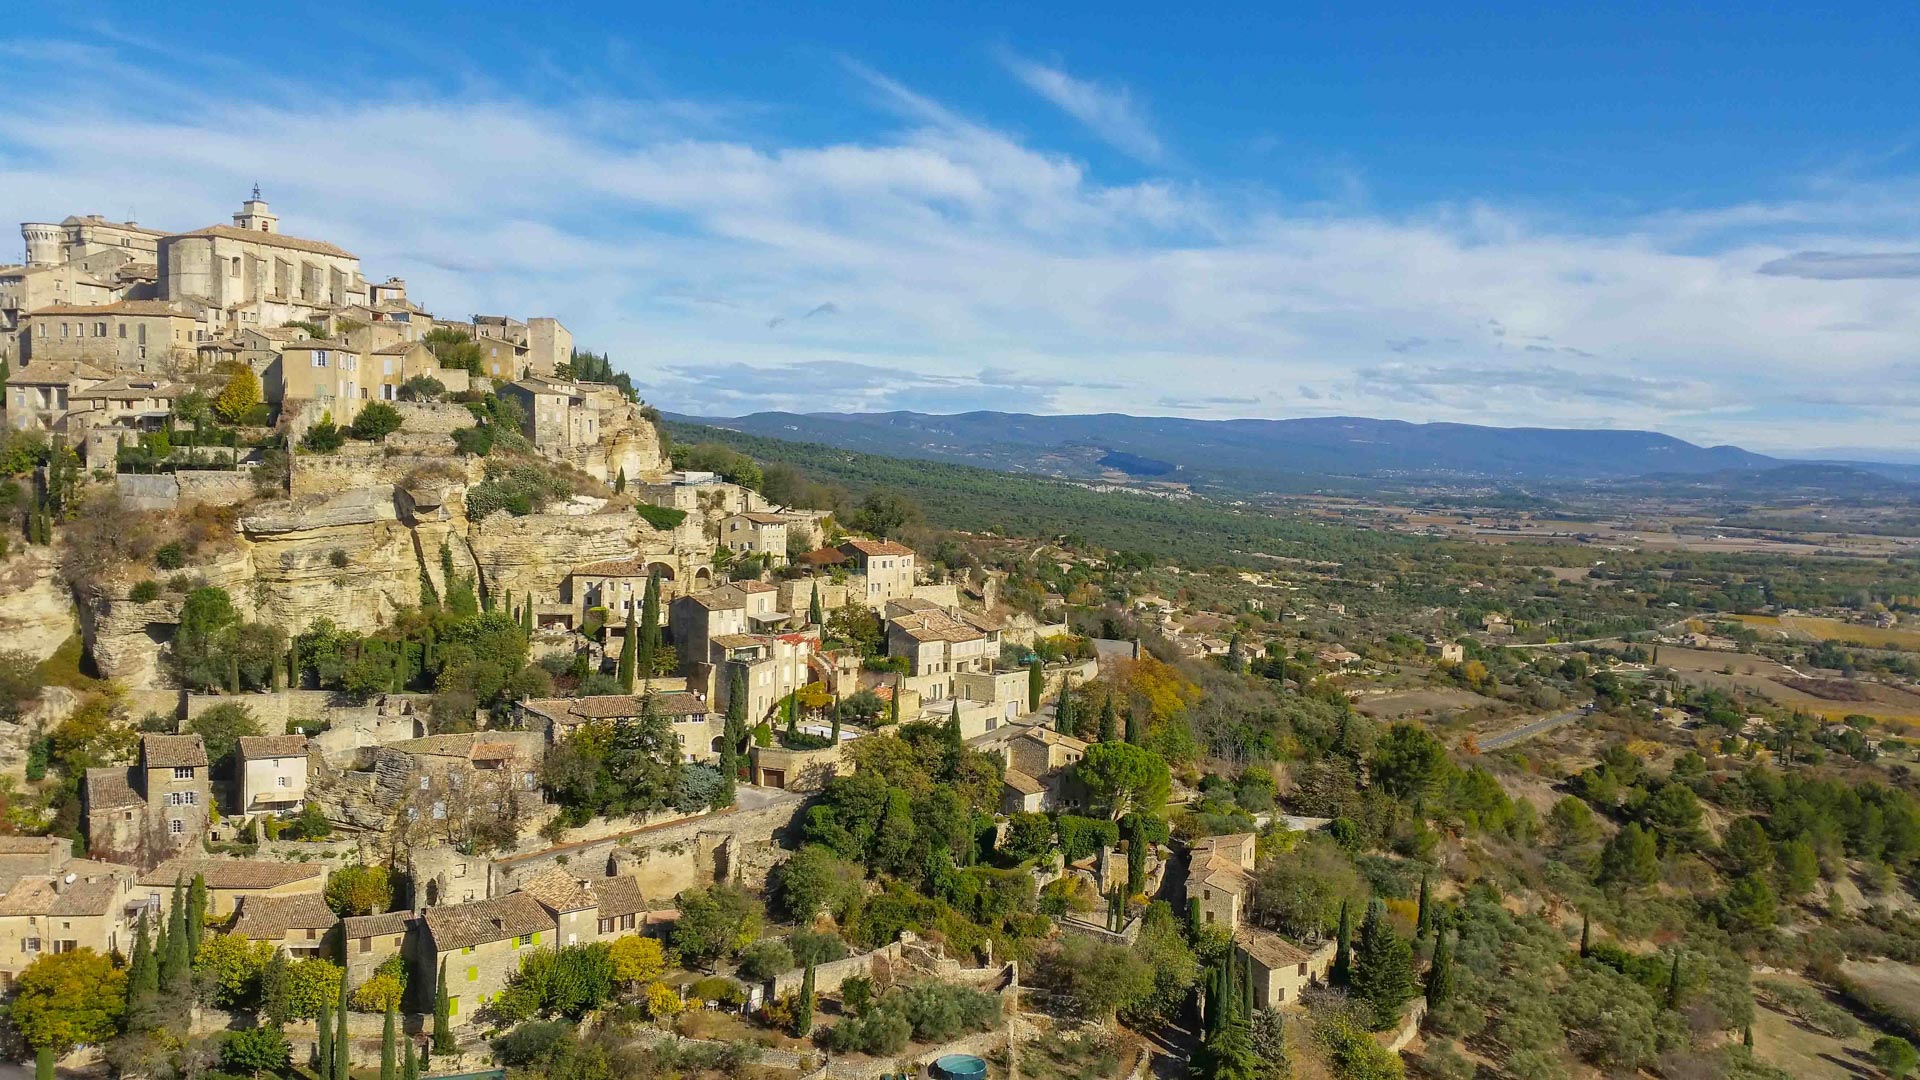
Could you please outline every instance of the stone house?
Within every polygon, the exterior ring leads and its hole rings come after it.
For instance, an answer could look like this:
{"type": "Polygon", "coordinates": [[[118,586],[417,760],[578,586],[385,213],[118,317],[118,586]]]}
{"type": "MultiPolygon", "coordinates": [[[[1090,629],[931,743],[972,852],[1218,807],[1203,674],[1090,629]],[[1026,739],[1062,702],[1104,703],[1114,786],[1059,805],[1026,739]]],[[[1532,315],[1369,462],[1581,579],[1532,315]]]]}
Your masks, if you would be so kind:
{"type": "Polygon", "coordinates": [[[720,545],[738,555],[758,554],[765,556],[769,565],[776,566],[786,563],[788,556],[788,518],[782,514],[763,512],[745,512],[724,517],[720,524],[720,545]]]}
{"type": "Polygon", "coordinates": [[[317,895],[323,893],[326,871],[320,864],[226,857],[214,858],[181,858],[164,863],[142,875],[136,882],[163,911],[171,902],[171,891],[176,882],[190,883],[196,875],[203,877],[207,892],[207,914],[217,918],[234,913],[244,898],[256,896],[282,897],[309,893],[317,895]]]}
{"type": "Polygon", "coordinates": [[[557,742],[591,720],[619,724],[641,718],[650,698],[653,711],[669,720],[680,745],[681,759],[686,763],[717,760],[724,723],[723,714],[712,711],[704,695],[696,692],[668,691],[645,695],[603,695],[574,698],[530,699],[516,704],[517,713],[528,728],[544,732],[549,742],[557,742]]]}
{"type": "Polygon", "coordinates": [[[1190,864],[1186,887],[1188,902],[1198,902],[1202,923],[1223,926],[1231,932],[1239,929],[1251,891],[1256,843],[1253,834],[1234,834],[1227,836],[1202,838],[1191,845],[1189,852],[1190,864]]]}
{"type": "Polygon", "coordinates": [[[856,539],[845,542],[838,549],[848,560],[854,572],[865,581],[863,601],[870,607],[881,607],[889,600],[912,596],[917,578],[915,566],[916,556],[912,549],[893,541],[856,539]]]}
{"type": "Polygon", "coordinates": [[[346,975],[349,987],[357,987],[370,979],[380,965],[393,957],[405,955],[407,938],[417,921],[412,912],[398,911],[372,915],[347,917],[340,922],[346,975]]]}
{"type": "Polygon", "coordinates": [[[207,829],[211,799],[208,759],[200,735],[144,734],[137,765],[89,768],[81,791],[90,852],[112,859],[148,865],[198,842],[207,829]]]}
{"type": "Polygon", "coordinates": [[[108,370],[163,373],[177,369],[193,356],[198,343],[211,337],[211,327],[191,305],[158,300],[125,300],[101,305],[54,305],[31,311],[22,321],[19,339],[21,363],[26,367],[53,360],[79,361],[108,370]]]}
{"type": "Polygon", "coordinates": [[[147,908],[136,895],[133,867],[90,860],[68,860],[55,873],[25,875],[12,882],[0,900],[0,989],[10,988],[20,971],[41,955],[87,948],[104,955],[131,950],[133,921],[147,908]]]}
{"type": "Polygon", "coordinates": [[[1253,1004],[1256,1008],[1279,1009],[1299,1006],[1305,989],[1326,982],[1337,952],[1337,945],[1329,940],[1310,952],[1272,932],[1244,927],[1234,934],[1235,951],[1251,963],[1253,978],[1253,1004]]]}
{"type": "Polygon", "coordinates": [[[908,598],[888,601],[885,606],[888,656],[908,658],[910,677],[992,672],[998,662],[1002,645],[999,624],[962,608],[944,609],[930,602],[908,598]]]}
{"type": "Polygon", "coordinates": [[[1446,641],[1436,638],[1429,640],[1426,644],[1426,651],[1442,663],[1458,664],[1464,662],[1464,647],[1459,643],[1446,641]]]}
{"type": "Polygon", "coordinates": [[[1000,726],[968,741],[974,750],[999,755],[1004,760],[1002,804],[1024,810],[1048,811],[1065,807],[1073,801],[1072,768],[1084,755],[1090,744],[1041,725],[1014,724],[1000,726]]]}
{"type": "Polygon", "coordinates": [[[230,933],[250,940],[266,942],[285,951],[290,960],[321,957],[330,951],[328,939],[340,921],[319,892],[285,895],[249,895],[238,898],[238,914],[230,933]]]}
{"type": "Polygon", "coordinates": [[[517,891],[533,897],[553,916],[556,925],[555,948],[615,938],[636,931],[643,920],[646,904],[637,880],[627,876],[588,878],[577,877],[562,867],[554,865],[521,882],[517,891]]]}
{"type": "Polygon", "coordinates": [[[109,440],[114,448],[135,438],[139,432],[159,430],[165,426],[175,400],[192,389],[189,385],[154,376],[133,374],[117,376],[68,393],[67,430],[75,436],[75,443],[84,432],[88,447],[87,459],[98,466],[108,458],[95,450],[96,438],[103,450],[109,440]]]}
{"type": "Polygon", "coordinates": [[[802,632],[776,635],[762,634],[721,635],[711,641],[713,660],[708,671],[714,685],[709,697],[724,715],[732,689],[731,668],[737,666],[745,670],[748,697],[745,714],[750,725],[772,718],[777,704],[785,697],[812,680],[811,660],[818,638],[802,632]]]}
{"type": "Polygon", "coordinates": [[[236,757],[239,786],[240,814],[285,814],[298,810],[305,800],[308,780],[308,739],[303,735],[240,737],[236,757]]]}
{"type": "Polygon", "coordinates": [[[63,431],[73,396],[112,377],[106,372],[89,364],[67,361],[44,361],[29,369],[25,368],[12,372],[5,385],[7,424],[16,430],[63,431]]]}
{"type": "Polygon", "coordinates": [[[279,360],[271,364],[262,378],[264,394],[267,400],[280,403],[284,407],[299,405],[301,418],[308,426],[330,413],[332,421],[343,426],[351,423],[367,395],[362,369],[364,356],[337,339],[321,338],[289,342],[281,347],[279,360]]]}
{"type": "Polygon", "coordinates": [[[228,224],[160,238],[158,245],[159,278],[166,298],[196,298],[225,313],[231,326],[280,326],[295,320],[326,319],[334,308],[367,303],[369,291],[357,257],[333,244],[284,235],[277,218],[256,190],[228,224]]]}
{"type": "MultiPolygon", "coordinates": [[[[572,616],[575,627],[584,622],[588,611],[594,608],[605,608],[609,634],[624,639],[626,617],[630,611],[637,622],[643,614],[645,592],[650,578],[657,575],[659,580],[662,627],[670,628],[671,604],[690,588],[704,588],[704,582],[697,575],[690,584],[681,583],[679,570],[680,556],[669,553],[650,553],[623,559],[601,561],[576,568],[568,574],[563,586],[563,596],[576,614],[572,616]]],[[[699,567],[708,574],[704,580],[710,582],[712,574],[704,567],[699,567]]]]}
{"type": "Polygon", "coordinates": [[[75,264],[0,267],[0,361],[17,368],[20,358],[20,331],[28,313],[48,308],[107,305],[119,297],[116,285],[75,264]]]}
{"type": "Polygon", "coordinates": [[[420,920],[425,928],[410,982],[416,985],[434,985],[443,971],[446,979],[451,1023],[464,1026],[505,988],[510,977],[519,970],[526,950],[553,946],[557,925],[554,915],[534,897],[521,891],[499,897],[461,904],[427,907],[420,920]]]}

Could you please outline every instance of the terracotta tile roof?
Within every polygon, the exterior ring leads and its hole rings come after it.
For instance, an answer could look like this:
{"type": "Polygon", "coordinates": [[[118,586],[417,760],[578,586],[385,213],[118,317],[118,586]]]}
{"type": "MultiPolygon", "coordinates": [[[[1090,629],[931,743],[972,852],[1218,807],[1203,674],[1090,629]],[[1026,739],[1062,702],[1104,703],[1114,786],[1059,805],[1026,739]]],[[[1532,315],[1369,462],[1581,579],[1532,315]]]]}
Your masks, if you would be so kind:
{"type": "Polygon", "coordinates": [[[760,525],[783,525],[788,524],[789,520],[785,515],[761,512],[745,512],[734,516],[739,517],[760,525]]]}
{"type": "Polygon", "coordinates": [[[777,586],[758,580],[731,582],[728,587],[735,589],[744,594],[759,594],[777,592],[777,586]]]}
{"type": "Polygon", "coordinates": [[[512,759],[516,753],[516,748],[512,743],[496,742],[474,744],[469,753],[469,759],[476,761],[500,761],[512,759]]]}
{"type": "Polygon", "coordinates": [[[1044,794],[1045,788],[1039,781],[1025,773],[1013,768],[1007,768],[1003,774],[1003,781],[1006,785],[1022,795],[1044,794]]]}
{"type": "Polygon", "coordinates": [[[472,748],[480,739],[477,733],[460,733],[429,736],[387,744],[392,748],[413,755],[466,758],[470,756],[472,748]]]}
{"type": "Polygon", "coordinates": [[[1245,855],[1257,842],[1254,833],[1237,833],[1197,838],[1190,843],[1191,858],[1196,864],[1215,854],[1241,864],[1246,861],[1245,855]]]}
{"type": "Polygon", "coordinates": [[[241,228],[229,225],[213,225],[182,235],[218,237],[245,241],[270,246],[346,258],[357,258],[350,253],[330,243],[241,228]]]}
{"type": "Polygon", "coordinates": [[[657,557],[652,559],[646,556],[637,556],[629,559],[609,560],[594,563],[576,568],[569,573],[573,575],[592,575],[614,577],[645,577],[649,575],[651,563],[657,561],[657,557]]]}
{"type": "Polygon", "coordinates": [[[1239,949],[1271,971],[1310,962],[1312,958],[1311,954],[1276,934],[1258,929],[1244,928],[1235,934],[1235,942],[1239,949]]]}
{"type": "Polygon", "coordinates": [[[1189,895],[1193,884],[1201,884],[1240,896],[1246,895],[1251,890],[1251,879],[1247,873],[1237,862],[1218,855],[1209,855],[1204,862],[1195,864],[1189,879],[1189,895]]]}
{"type": "Polygon", "coordinates": [[[597,898],[586,882],[571,875],[564,868],[556,866],[546,869],[518,885],[518,891],[532,897],[549,910],[557,914],[597,907],[597,898]]]}
{"type": "Polygon", "coordinates": [[[145,801],[132,785],[130,779],[132,770],[125,766],[88,768],[85,779],[85,803],[89,812],[113,809],[143,806],[145,801]]]}
{"type": "Polygon", "coordinates": [[[740,649],[761,647],[765,643],[763,639],[752,635],[740,634],[715,635],[710,643],[725,649],[740,649]]]}
{"type": "Polygon", "coordinates": [[[827,547],[814,550],[806,553],[801,556],[799,561],[812,566],[827,566],[840,564],[848,561],[848,555],[836,548],[827,547]]]}
{"type": "Polygon", "coordinates": [[[311,879],[323,878],[324,868],[318,864],[283,862],[255,859],[225,858],[181,858],[163,863],[138,879],[140,885],[170,887],[178,880],[190,882],[196,874],[203,875],[208,888],[230,890],[265,890],[311,879]]]}
{"type": "Polygon", "coordinates": [[[191,391],[190,386],[150,376],[123,375],[114,377],[70,393],[69,398],[74,401],[93,399],[134,400],[149,398],[173,398],[191,391]]]}
{"type": "Polygon", "coordinates": [[[842,552],[848,551],[869,557],[889,555],[896,556],[910,556],[915,554],[912,549],[893,541],[855,539],[847,541],[841,545],[842,552]]]}
{"type": "Polygon", "coordinates": [[[645,898],[636,879],[625,875],[589,881],[596,898],[600,917],[605,918],[637,913],[644,910],[646,906],[645,898]]]}
{"type": "Polygon", "coordinates": [[[9,855],[48,855],[56,843],[66,846],[67,842],[62,838],[38,836],[0,836],[0,856],[9,855]]]}
{"type": "Polygon", "coordinates": [[[954,643],[979,640],[986,636],[986,631],[944,610],[935,609],[908,613],[891,620],[890,625],[918,641],[944,641],[954,643]]]}
{"type": "Polygon", "coordinates": [[[319,893],[305,893],[286,896],[246,896],[239,901],[239,912],[231,933],[252,940],[277,940],[285,937],[289,931],[309,929],[330,930],[339,920],[319,893]]]}
{"type": "Polygon", "coordinates": [[[242,758],[256,760],[266,758],[304,756],[308,753],[308,739],[303,735],[242,737],[238,739],[238,751],[242,758]]]}
{"type": "Polygon", "coordinates": [[[192,317],[189,313],[166,301],[150,300],[124,300],[113,303],[98,305],[56,304],[30,312],[31,316],[80,316],[104,314],[192,317]]]}
{"type": "Polygon", "coordinates": [[[120,891],[119,883],[111,877],[79,880],[67,885],[54,876],[36,876],[20,879],[0,900],[0,916],[96,916],[109,914],[120,891]]]}
{"type": "Polygon", "coordinates": [[[148,734],[142,738],[142,761],[147,768],[181,767],[206,767],[209,763],[204,744],[200,735],[174,735],[148,734]]]}
{"type": "Polygon", "coordinates": [[[502,897],[457,905],[428,907],[423,914],[435,950],[442,952],[513,938],[541,931],[552,932],[556,926],[555,921],[538,901],[526,894],[515,892],[502,897]]]}
{"type": "Polygon", "coordinates": [[[689,594],[678,599],[696,604],[710,610],[726,610],[743,608],[745,604],[741,594],[723,587],[689,594]]]}
{"type": "Polygon", "coordinates": [[[341,921],[344,938],[352,939],[405,933],[408,925],[414,919],[410,911],[397,911],[373,915],[349,917],[341,921]]]}
{"type": "Polygon", "coordinates": [[[107,372],[78,361],[53,361],[43,360],[23,365],[9,375],[8,382],[15,385],[66,385],[76,381],[101,382],[111,377],[107,372]]]}
{"type": "Polygon", "coordinates": [[[1091,746],[1088,742],[1041,725],[1028,725],[1018,731],[1015,737],[1025,737],[1049,746],[1062,746],[1068,749],[1083,752],[1091,746]]]}

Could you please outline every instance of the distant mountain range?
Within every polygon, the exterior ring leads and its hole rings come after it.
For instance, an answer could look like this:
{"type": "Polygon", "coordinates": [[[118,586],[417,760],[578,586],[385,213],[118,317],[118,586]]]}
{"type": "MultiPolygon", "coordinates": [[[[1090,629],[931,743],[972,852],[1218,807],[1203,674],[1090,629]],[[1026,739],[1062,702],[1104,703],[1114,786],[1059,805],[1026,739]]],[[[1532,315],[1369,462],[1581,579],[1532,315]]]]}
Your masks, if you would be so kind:
{"type": "Polygon", "coordinates": [[[1473,483],[1677,486],[1705,491],[1829,489],[1833,494],[1892,495],[1920,479],[1920,466],[1865,463],[1798,463],[1729,446],[1704,447],[1656,432],[1541,428],[1500,428],[1444,423],[1423,424],[1354,417],[1212,420],[1108,414],[1048,415],[990,412],[937,415],[912,412],[806,413],[765,412],[735,417],[682,417],[678,419],[780,439],[813,442],[845,449],[1071,478],[1185,483],[1199,490],[1231,494],[1280,493],[1473,483]]]}

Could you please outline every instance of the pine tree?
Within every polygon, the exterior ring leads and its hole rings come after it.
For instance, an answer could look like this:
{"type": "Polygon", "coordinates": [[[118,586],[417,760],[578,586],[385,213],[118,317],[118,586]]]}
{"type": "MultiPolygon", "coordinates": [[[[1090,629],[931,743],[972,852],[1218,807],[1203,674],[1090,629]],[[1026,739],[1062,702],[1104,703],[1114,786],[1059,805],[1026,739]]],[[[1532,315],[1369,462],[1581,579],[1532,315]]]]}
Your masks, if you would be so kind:
{"type": "Polygon", "coordinates": [[[619,681],[625,693],[630,694],[634,693],[636,678],[636,654],[638,647],[635,616],[629,604],[617,670],[619,681]]]}
{"type": "Polygon", "coordinates": [[[1582,925],[1579,948],[1579,956],[1584,959],[1590,955],[1590,916],[1583,911],[1582,925]]]}
{"type": "Polygon", "coordinates": [[[803,979],[795,1009],[795,1032],[798,1037],[805,1038],[810,1034],[813,1024],[814,1002],[816,978],[814,961],[810,959],[805,968],[803,979]]]}
{"type": "Polygon", "coordinates": [[[1352,964],[1350,983],[1352,995],[1372,1009],[1376,1028],[1384,1028],[1396,1021],[1401,1006],[1413,995],[1415,986],[1412,953],[1409,943],[1400,938],[1388,923],[1384,904],[1376,900],[1371,904],[1362,925],[1352,964]]]}
{"type": "Polygon", "coordinates": [[[1044,688],[1044,675],[1041,660],[1036,656],[1029,662],[1028,691],[1028,713],[1039,712],[1042,700],[1044,688]]]}
{"type": "Polygon", "coordinates": [[[324,999],[320,1003],[316,1026],[317,1032],[316,1046],[317,1056],[315,1075],[324,1080],[331,1080],[333,1073],[333,1028],[332,1003],[324,999]]]}
{"type": "Polygon", "coordinates": [[[1349,985],[1351,975],[1350,926],[1350,905],[1348,900],[1343,899],[1340,910],[1336,942],[1336,954],[1331,971],[1331,982],[1337,986],[1349,985]]]}
{"type": "Polygon", "coordinates": [[[435,1053],[448,1054],[454,1052],[455,1047],[450,1028],[450,1008],[447,988],[445,964],[443,960],[438,976],[435,1001],[432,1046],[435,1053]]]}
{"type": "Polygon", "coordinates": [[[1448,935],[1442,930],[1436,937],[1433,956],[1427,974],[1425,986],[1425,998],[1430,1009],[1437,1009],[1447,1001],[1453,989],[1452,952],[1448,935]]]}
{"type": "Polygon", "coordinates": [[[1144,733],[1141,721],[1137,710],[1130,709],[1127,715],[1125,729],[1125,741],[1130,744],[1138,746],[1143,745],[1144,733]]]}
{"type": "Polygon", "coordinates": [[[1429,905],[1430,893],[1429,874],[1423,874],[1418,895],[1416,926],[1416,940],[1424,940],[1432,929],[1429,905]]]}
{"type": "Polygon", "coordinates": [[[808,609],[808,621],[811,626],[824,626],[824,614],[817,580],[812,583],[811,596],[808,609]]]}
{"type": "Polygon", "coordinates": [[[336,1028],[333,1043],[333,1067],[332,1080],[349,1080],[349,1071],[351,1063],[351,1043],[348,1028],[348,1016],[349,1008],[347,980],[342,974],[334,1018],[336,1028]]]}
{"type": "Polygon", "coordinates": [[[1679,949],[1676,945],[1672,958],[1665,995],[1664,1006],[1670,1010],[1677,1010],[1681,994],[1681,961],[1679,949]]]}
{"type": "Polygon", "coordinates": [[[1114,742],[1118,737],[1118,718],[1113,698],[1110,693],[1106,698],[1103,707],[1099,727],[1099,742],[1114,742]]]}
{"type": "Polygon", "coordinates": [[[390,1002],[386,1012],[382,1040],[380,1080],[400,1080],[397,1073],[396,1016],[394,1008],[390,1002]]]}

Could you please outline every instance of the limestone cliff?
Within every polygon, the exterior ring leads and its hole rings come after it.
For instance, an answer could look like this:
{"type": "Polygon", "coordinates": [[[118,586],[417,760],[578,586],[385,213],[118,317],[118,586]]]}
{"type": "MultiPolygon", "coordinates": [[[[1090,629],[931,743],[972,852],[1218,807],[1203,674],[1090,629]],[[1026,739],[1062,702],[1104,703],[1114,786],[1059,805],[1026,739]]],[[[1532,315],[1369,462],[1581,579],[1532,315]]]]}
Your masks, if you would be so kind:
{"type": "Polygon", "coordinates": [[[38,660],[46,659],[72,634],[75,624],[73,603],[58,573],[55,555],[52,548],[19,546],[10,557],[0,560],[0,649],[25,651],[38,660]]]}
{"type": "Polygon", "coordinates": [[[517,517],[498,511],[471,527],[467,540],[490,590],[497,597],[509,589],[517,599],[531,594],[539,604],[560,602],[564,579],[574,568],[596,562],[650,554],[666,555],[673,549],[672,534],[657,532],[631,511],[578,515],[547,513],[517,517]]]}

